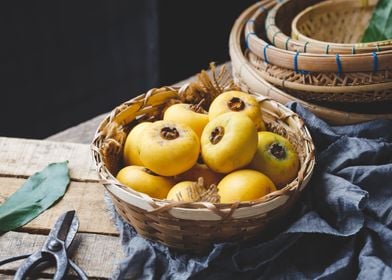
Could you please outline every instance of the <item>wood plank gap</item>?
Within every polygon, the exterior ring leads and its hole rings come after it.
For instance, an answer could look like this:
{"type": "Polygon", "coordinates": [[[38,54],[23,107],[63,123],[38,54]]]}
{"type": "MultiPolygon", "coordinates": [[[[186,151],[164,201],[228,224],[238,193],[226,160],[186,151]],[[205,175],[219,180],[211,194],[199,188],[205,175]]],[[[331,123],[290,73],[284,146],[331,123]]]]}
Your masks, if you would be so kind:
{"type": "Polygon", "coordinates": [[[19,175],[9,174],[0,173],[0,177],[7,178],[23,179],[27,179],[31,176],[22,175],[19,175]]]}
{"type": "MultiPolygon", "coordinates": [[[[36,228],[28,227],[25,226],[23,227],[13,231],[16,232],[25,233],[41,235],[46,236],[48,235],[51,229],[49,228],[36,228]]],[[[118,237],[119,235],[119,233],[105,233],[107,232],[101,233],[95,233],[97,232],[93,233],[93,234],[100,235],[105,236],[118,237]]],[[[77,234],[78,233],[92,234],[92,232],[90,231],[88,231],[78,230],[77,234]]],[[[1,234],[0,236],[1,238],[1,234]]]]}
{"type": "Polygon", "coordinates": [[[96,183],[101,184],[101,181],[100,180],[88,179],[79,179],[71,178],[72,183],[73,182],[88,183],[96,183]]]}
{"type": "MultiPolygon", "coordinates": [[[[29,176],[28,175],[24,175],[8,174],[0,173],[0,179],[1,177],[6,178],[25,179],[27,179],[33,175],[33,174],[29,176]]],[[[101,183],[101,181],[100,180],[92,179],[84,179],[70,178],[70,181],[73,182],[90,183],[101,183]]]]}

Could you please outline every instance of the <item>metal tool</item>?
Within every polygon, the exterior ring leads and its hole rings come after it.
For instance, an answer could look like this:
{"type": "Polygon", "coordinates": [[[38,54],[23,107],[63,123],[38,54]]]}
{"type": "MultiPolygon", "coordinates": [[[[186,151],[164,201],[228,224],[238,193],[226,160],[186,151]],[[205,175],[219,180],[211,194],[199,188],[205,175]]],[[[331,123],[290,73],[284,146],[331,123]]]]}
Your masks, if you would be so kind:
{"type": "Polygon", "coordinates": [[[69,211],[61,215],[50,232],[41,250],[29,255],[25,255],[14,257],[0,261],[0,266],[4,264],[25,258],[27,259],[21,264],[13,278],[17,280],[26,278],[29,272],[30,272],[40,264],[47,262],[53,263],[54,260],[56,264],[56,270],[53,279],[56,280],[65,279],[67,273],[70,266],[75,271],[80,279],[88,279],[84,271],[69,258],[67,254],[67,250],[70,246],[77,232],[79,225],[79,221],[76,215],[75,211],[69,211]]]}

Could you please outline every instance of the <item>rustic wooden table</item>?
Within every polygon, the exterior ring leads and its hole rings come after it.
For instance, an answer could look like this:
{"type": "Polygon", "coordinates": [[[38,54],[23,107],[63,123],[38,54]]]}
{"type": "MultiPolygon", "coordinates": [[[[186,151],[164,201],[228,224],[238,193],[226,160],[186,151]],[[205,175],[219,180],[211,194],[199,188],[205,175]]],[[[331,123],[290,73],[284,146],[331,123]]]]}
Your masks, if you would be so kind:
{"type": "MultiPolygon", "coordinates": [[[[57,204],[17,231],[8,232],[0,236],[0,260],[13,256],[31,253],[41,248],[42,244],[57,218],[63,213],[72,209],[76,210],[80,223],[78,234],[70,250],[70,256],[87,274],[90,279],[108,279],[116,267],[116,262],[123,257],[118,233],[109,216],[104,201],[104,189],[100,183],[90,153],[89,145],[99,123],[106,114],[102,114],[88,121],[43,140],[34,140],[0,137],[0,204],[23,184],[29,176],[42,169],[51,162],[69,161],[71,182],[65,195],[57,204]]],[[[5,265],[0,267],[0,279],[12,279],[15,272],[22,261],[5,265]]],[[[48,269],[36,276],[38,278],[52,278],[54,269],[48,269]]],[[[175,85],[180,85],[195,79],[194,76],[175,85]]],[[[70,276],[71,280],[76,276],[70,276]]]]}
{"type": "MultiPolygon", "coordinates": [[[[118,238],[118,233],[111,221],[104,202],[104,189],[100,183],[91,158],[89,145],[83,144],[11,138],[0,137],[0,203],[18,189],[26,180],[30,176],[52,162],[69,161],[71,182],[65,195],[59,202],[26,225],[17,231],[7,232],[0,237],[0,259],[31,253],[39,249],[42,245],[54,223],[60,215],[68,210],[76,210],[80,223],[79,231],[70,253],[71,258],[93,279],[100,279],[109,277],[115,268],[115,262],[123,256],[118,238]]],[[[0,279],[10,279],[21,262],[16,262],[0,267],[0,279]]],[[[54,270],[48,269],[38,276],[41,278],[52,278],[54,270]]]]}

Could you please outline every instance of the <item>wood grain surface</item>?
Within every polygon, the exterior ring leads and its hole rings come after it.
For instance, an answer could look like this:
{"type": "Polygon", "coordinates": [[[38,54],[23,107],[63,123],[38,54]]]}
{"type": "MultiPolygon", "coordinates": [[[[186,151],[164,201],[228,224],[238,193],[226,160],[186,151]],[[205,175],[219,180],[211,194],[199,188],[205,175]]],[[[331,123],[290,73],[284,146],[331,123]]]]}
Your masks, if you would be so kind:
{"type": "Polygon", "coordinates": [[[97,182],[99,178],[94,165],[90,151],[89,145],[84,145],[72,143],[62,143],[46,141],[25,139],[0,137],[0,175],[10,177],[19,177],[26,178],[46,167],[50,162],[60,162],[68,160],[71,179],[77,181],[90,181],[97,182]]]}
{"type": "MultiPolygon", "coordinates": [[[[72,259],[83,268],[91,279],[108,279],[115,269],[116,262],[123,257],[117,231],[112,222],[104,200],[105,189],[100,183],[90,153],[89,145],[0,137],[0,204],[16,191],[32,174],[45,168],[49,163],[69,160],[71,182],[65,195],[59,202],[17,231],[8,232],[0,236],[0,259],[36,251],[42,246],[47,235],[59,216],[69,210],[76,210],[80,224],[78,233],[71,254],[72,259]]],[[[20,262],[0,267],[0,279],[11,279],[20,262]]],[[[34,278],[52,278],[54,269],[46,269],[39,275],[34,276],[34,278]]]]}
{"type": "MultiPolygon", "coordinates": [[[[75,238],[73,243],[68,251],[69,255],[76,264],[84,270],[90,279],[104,279],[109,277],[114,271],[116,265],[116,261],[123,257],[118,238],[113,236],[100,235],[96,234],[78,233],[75,238]]],[[[40,249],[45,241],[46,237],[45,235],[34,234],[18,232],[8,232],[0,237],[0,260],[6,258],[19,255],[30,254],[40,249]]],[[[0,279],[12,279],[12,276],[22,261],[7,264],[1,267],[0,274],[0,279]]],[[[54,268],[49,268],[34,277],[45,278],[53,278],[54,268]]],[[[69,275],[75,275],[71,270],[69,275]]]]}
{"type": "MultiPolygon", "coordinates": [[[[96,183],[71,182],[64,197],[47,211],[44,212],[37,217],[22,228],[21,231],[28,232],[37,232],[43,234],[47,234],[50,230],[59,216],[69,210],[76,210],[80,222],[79,231],[82,232],[97,233],[111,235],[116,235],[118,234],[111,220],[104,201],[104,187],[96,183]]],[[[0,203],[15,192],[19,187],[23,185],[26,179],[4,177],[0,177],[0,203]]]]}

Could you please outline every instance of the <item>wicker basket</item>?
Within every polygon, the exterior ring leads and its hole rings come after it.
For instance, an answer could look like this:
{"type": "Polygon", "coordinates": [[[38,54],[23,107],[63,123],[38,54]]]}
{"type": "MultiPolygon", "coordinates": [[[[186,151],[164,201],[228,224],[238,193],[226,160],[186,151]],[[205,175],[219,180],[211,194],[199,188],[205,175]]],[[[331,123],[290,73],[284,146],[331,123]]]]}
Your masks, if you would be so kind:
{"type": "Polygon", "coordinates": [[[254,16],[249,18],[246,25],[244,37],[248,47],[253,53],[269,63],[284,68],[288,68],[297,71],[324,72],[335,72],[339,74],[350,72],[374,72],[391,69],[392,65],[392,50],[368,53],[335,55],[331,54],[301,53],[275,47],[266,42],[260,35],[264,36],[265,28],[264,20],[267,14],[267,9],[274,7],[276,2],[272,0],[262,1],[263,9],[258,8],[254,10],[254,16]]]}
{"type": "Polygon", "coordinates": [[[341,51],[345,50],[352,53],[359,53],[388,50],[392,49],[392,40],[388,40],[365,43],[360,43],[364,31],[367,27],[373,13],[373,11],[379,0],[342,0],[338,1],[328,1],[309,7],[297,14],[291,23],[292,31],[292,37],[302,42],[309,42],[309,46],[311,45],[325,50],[329,49],[333,51],[341,51]]]}
{"type": "MultiPolygon", "coordinates": [[[[246,9],[236,21],[233,27],[230,35],[229,46],[230,55],[232,63],[233,76],[236,84],[246,91],[267,96],[284,104],[291,101],[295,101],[300,103],[306,108],[321,118],[332,124],[341,125],[358,123],[378,119],[392,119],[392,114],[372,114],[354,113],[346,111],[332,109],[330,108],[310,103],[295,97],[275,87],[262,78],[254,67],[246,58],[243,51],[241,39],[243,38],[244,26],[252,16],[260,8],[260,2],[246,9]]],[[[265,4],[272,1],[262,1],[261,6],[262,7],[268,6],[265,4]]]]}
{"type": "Polygon", "coordinates": [[[184,100],[184,96],[191,96],[202,91],[206,93],[217,93],[238,88],[231,83],[224,85],[221,78],[209,80],[205,76],[200,78],[200,85],[186,85],[180,88],[167,87],[158,89],[153,89],[146,93],[128,101],[116,108],[103,120],[98,129],[92,144],[93,156],[100,176],[115,205],[116,209],[123,219],[133,226],[140,235],[148,239],[160,242],[172,248],[199,253],[211,248],[212,244],[219,242],[233,241],[237,242],[247,240],[259,236],[262,231],[268,228],[288,212],[310,179],[314,165],[314,146],[310,135],[302,120],[294,113],[282,105],[265,97],[257,96],[267,128],[288,138],[293,144],[300,156],[300,168],[297,178],[283,188],[255,201],[230,204],[216,204],[201,202],[181,203],[155,199],[121,185],[114,176],[122,165],[121,161],[122,147],[127,134],[132,126],[142,120],[154,120],[159,119],[164,108],[179,99],[184,100]]]}
{"type": "Polygon", "coordinates": [[[276,46],[280,48],[293,51],[324,54],[346,54],[369,53],[383,51],[392,49],[392,40],[380,42],[365,43],[365,44],[358,43],[368,23],[375,5],[378,1],[339,0],[323,2],[322,0],[301,1],[295,0],[290,0],[277,5],[269,11],[265,22],[267,37],[276,46]],[[326,42],[315,41],[315,37],[326,42]],[[304,34],[308,35],[314,39],[307,38],[304,34]],[[338,44],[332,42],[340,42],[346,44],[338,44]],[[292,33],[292,38],[286,35],[292,33]]]}

